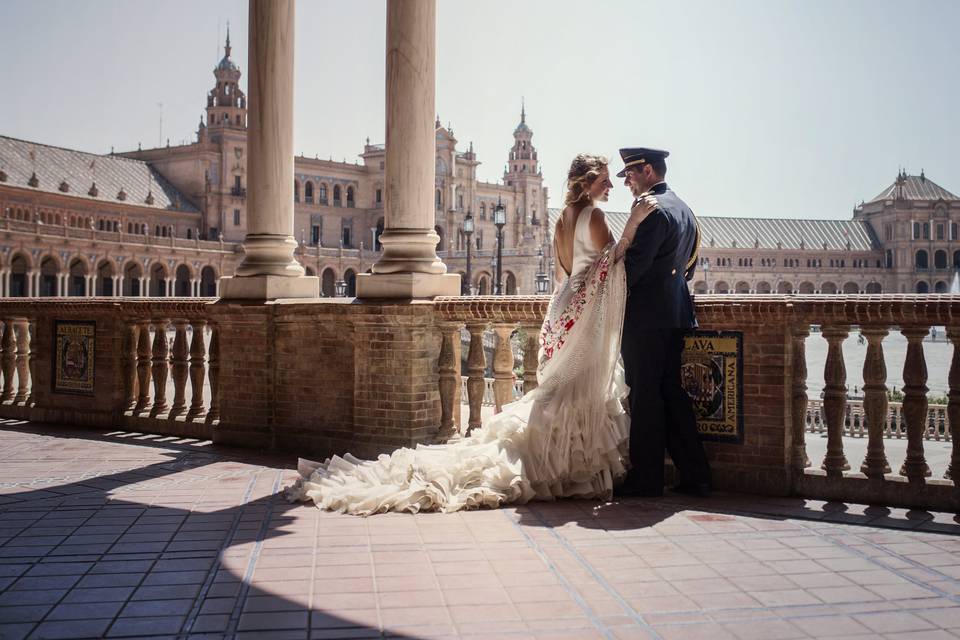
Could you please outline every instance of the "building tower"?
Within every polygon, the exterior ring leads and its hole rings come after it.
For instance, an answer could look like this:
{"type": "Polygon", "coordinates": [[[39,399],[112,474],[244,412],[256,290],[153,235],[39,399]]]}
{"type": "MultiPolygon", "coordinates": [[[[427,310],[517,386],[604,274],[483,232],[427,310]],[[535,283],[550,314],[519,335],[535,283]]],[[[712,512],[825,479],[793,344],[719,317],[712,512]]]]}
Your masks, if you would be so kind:
{"type": "Polygon", "coordinates": [[[225,48],[225,54],[214,70],[214,74],[217,82],[215,87],[208,93],[207,102],[207,128],[220,127],[245,128],[247,120],[247,107],[245,95],[239,86],[239,80],[241,75],[239,67],[232,61],[229,29],[228,27],[225,48]]]}
{"type": "Polygon", "coordinates": [[[526,245],[533,247],[529,242],[535,242],[537,232],[546,216],[546,194],[542,186],[543,181],[536,150],[532,143],[533,132],[526,122],[525,103],[521,105],[521,120],[513,133],[514,144],[509,153],[504,179],[507,188],[512,188],[515,194],[516,212],[510,212],[510,229],[515,233],[514,240],[515,246],[526,245]]]}

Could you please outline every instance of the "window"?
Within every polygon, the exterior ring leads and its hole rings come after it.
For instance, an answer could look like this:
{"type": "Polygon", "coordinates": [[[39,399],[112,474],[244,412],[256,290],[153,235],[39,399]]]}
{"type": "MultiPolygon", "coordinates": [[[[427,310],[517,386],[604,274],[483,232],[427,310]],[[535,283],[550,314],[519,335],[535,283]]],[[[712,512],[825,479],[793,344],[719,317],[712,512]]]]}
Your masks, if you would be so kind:
{"type": "Polygon", "coordinates": [[[187,231],[186,237],[188,240],[193,239],[192,233],[192,229],[188,228],[187,231]]]}
{"type": "Polygon", "coordinates": [[[321,228],[319,224],[315,224],[311,226],[311,245],[317,246],[320,244],[321,228]]]}
{"type": "Polygon", "coordinates": [[[234,209],[233,214],[233,223],[236,227],[240,225],[241,218],[241,214],[240,209],[234,209]]]}
{"type": "Polygon", "coordinates": [[[950,223],[950,240],[958,240],[958,223],[950,223]]]}
{"type": "Polygon", "coordinates": [[[241,176],[237,175],[234,178],[234,195],[239,195],[241,191],[241,176]]]}
{"type": "Polygon", "coordinates": [[[438,189],[435,193],[435,206],[438,211],[442,208],[442,195],[440,190],[438,189]]]}
{"type": "Polygon", "coordinates": [[[944,225],[941,223],[936,225],[936,240],[944,240],[944,235],[945,230],[944,225]]]}
{"type": "Polygon", "coordinates": [[[923,239],[925,239],[929,240],[930,238],[930,224],[928,223],[923,223],[923,239]]]}
{"type": "Polygon", "coordinates": [[[458,210],[462,211],[463,209],[463,197],[462,193],[458,193],[457,198],[457,206],[458,210]]]}
{"type": "Polygon", "coordinates": [[[319,186],[319,191],[318,196],[320,204],[326,204],[328,196],[327,195],[327,187],[324,183],[319,186]]]}
{"type": "Polygon", "coordinates": [[[382,189],[376,189],[375,194],[375,201],[378,205],[382,202],[382,189]]]}
{"type": "Polygon", "coordinates": [[[342,227],[342,236],[341,238],[342,246],[346,248],[351,248],[351,231],[349,227],[342,227]]]}
{"type": "Polygon", "coordinates": [[[915,269],[925,270],[929,268],[928,261],[928,253],[924,250],[918,250],[915,255],[915,269]]]}
{"type": "Polygon", "coordinates": [[[335,185],[333,191],[333,196],[334,206],[341,206],[341,189],[339,185],[335,185]]]}
{"type": "Polygon", "coordinates": [[[314,190],[313,183],[308,181],[305,185],[304,190],[304,201],[307,203],[313,203],[314,190]]]}
{"type": "Polygon", "coordinates": [[[354,194],[354,190],[352,186],[347,187],[347,199],[346,197],[348,207],[353,207],[355,202],[354,194]]]}
{"type": "Polygon", "coordinates": [[[294,185],[294,201],[296,202],[300,202],[299,185],[295,180],[294,185]]]}

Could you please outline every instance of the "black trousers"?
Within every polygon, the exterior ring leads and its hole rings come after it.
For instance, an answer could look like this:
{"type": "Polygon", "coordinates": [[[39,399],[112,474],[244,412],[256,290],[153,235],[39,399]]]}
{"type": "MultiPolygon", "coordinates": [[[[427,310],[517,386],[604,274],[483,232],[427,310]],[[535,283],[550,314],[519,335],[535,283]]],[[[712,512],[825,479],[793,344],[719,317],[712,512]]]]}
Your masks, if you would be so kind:
{"type": "Polygon", "coordinates": [[[681,385],[681,358],[686,330],[680,329],[658,329],[637,331],[626,328],[622,340],[621,353],[624,361],[626,381],[630,388],[629,402],[631,418],[629,450],[631,469],[627,478],[627,486],[655,492],[663,490],[664,476],[664,449],[668,451],[678,473],[679,484],[698,484],[710,482],[710,468],[696,429],[695,416],[690,399],[681,385]]]}

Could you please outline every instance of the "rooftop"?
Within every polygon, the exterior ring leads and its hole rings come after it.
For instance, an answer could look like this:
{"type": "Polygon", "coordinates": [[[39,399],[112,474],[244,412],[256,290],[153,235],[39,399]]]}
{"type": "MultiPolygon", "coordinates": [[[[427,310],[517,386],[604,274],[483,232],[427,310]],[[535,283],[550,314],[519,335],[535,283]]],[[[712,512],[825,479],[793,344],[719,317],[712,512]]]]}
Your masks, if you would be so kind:
{"type": "Polygon", "coordinates": [[[351,637],[470,638],[497,636],[507,638],[804,638],[853,633],[865,638],[899,638],[914,631],[935,639],[960,634],[960,536],[960,527],[951,515],[802,500],[720,495],[709,500],[669,497],[608,503],[568,500],[499,510],[448,514],[389,514],[362,518],[322,512],[311,506],[285,503],[278,491],[294,477],[287,460],[236,452],[196,440],[122,432],[93,432],[7,421],[0,436],[0,634],[5,638],[166,636],[333,638],[351,637]]]}
{"type": "MultiPolygon", "coordinates": [[[[699,215],[697,219],[701,229],[701,247],[724,249],[733,248],[785,249],[832,250],[846,250],[848,241],[850,251],[870,251],[877,247],[877,241],[869,224],[861,220],[838,220],[724,217],[699,215]]],[[[628,212],[604,211],[606,220],[615,237],[619,237],[629,216],[628,212]]],[[[551,232],[562,209],[550,208],[549,213],[551,232]]]]}
{"type": "Polygon", "coordinates": [[[115,155],[101,155],[41,144],[0,135],[0,168],[6,175],[6,181],[0,185],[11,186],[96,201],[125,202],[132,205],[156,209],[195,213],[200,212],[184,195],[146,162],[115,155]],[[122,199],[117,197],[122,191],[124,195],[122,199]]]}
{"type": "Polygon", "coordinates": [[[920,175],[908,175],[902,172],[893,183],[869,202],[897,199],[902,199],[916,201],[958,201],[960,198],[928,179],[922,171],[920,175]]]}

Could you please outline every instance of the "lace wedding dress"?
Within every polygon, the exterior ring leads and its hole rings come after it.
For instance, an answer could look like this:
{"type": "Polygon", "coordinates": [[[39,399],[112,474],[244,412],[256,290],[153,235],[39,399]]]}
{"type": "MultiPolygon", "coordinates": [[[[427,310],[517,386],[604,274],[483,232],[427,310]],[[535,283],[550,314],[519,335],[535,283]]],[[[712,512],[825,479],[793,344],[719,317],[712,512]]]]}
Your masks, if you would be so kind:
{"type": "Polygon", "coordinates": [[[319,508],[360,515],[391,511],[452,511],[563,497],[610,498],[615,480],[625,473],[620,450],[629,435],[629,420],[621,404],[628,392],[618,360],[626,290],[623,262],[613,260],[613,243],[601,251],[592,246],[589,225],[592,206],[579,213],[574,232],[574,264],[571,275],[555,288],[540,334],[538,387],[484,422],[472,435],[440,444],[403,448],[368,462],[349,455],[332,457],[322,464],[300,459],[300,479],[286,491],[290,500],[312,500],[319,508]]]}

